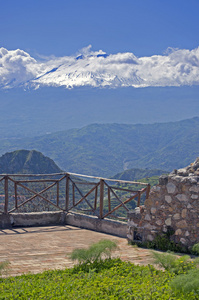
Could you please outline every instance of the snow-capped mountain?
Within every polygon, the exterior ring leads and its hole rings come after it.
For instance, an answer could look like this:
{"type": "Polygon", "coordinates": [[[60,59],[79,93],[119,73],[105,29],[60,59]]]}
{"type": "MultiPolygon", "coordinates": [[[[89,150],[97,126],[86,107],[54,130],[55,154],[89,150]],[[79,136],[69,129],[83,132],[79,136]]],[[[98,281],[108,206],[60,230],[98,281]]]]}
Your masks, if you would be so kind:
{"type": "MultiPolygon", "coordinates": [[[[112,55],[108,55],[101,51],[89,53],[78,55],[78,56],[69,58],[65,58],[60,65],[54,67],[50,70],[28,82],[27,85],[35,87],[42,86],[65,86],[66,88],[70,88],[83,86],[102,87],[111,87],[134,86],[138,86],[143,84],[143,80],[136,74],[136,70],[133,68],[127,72],[126,68],[128,63],[125,58],[122,57],[123,61],[118,63],[112,55]],[[121,66],[118,69],[118,64],[121,66]]],[[[133,54],[130,54],[132,58],[132,63],[136,64],[136,59],[133,54]]]]}
{"type": "Polygon", "coordinates": [[[78,55],[74,56],[56,57],[52,57],[44,61],[38,60],[32,57],[26,52],[22,50],[14,50],[10,51],[4,48],[0,48],[0,88],[11,88],[19,86],[26,88],[38,88],[41,86],[63,86],[67,88],[71,88],[83,86],[100,87],[108,87],[112,88],[132,86],[132,87],[165,86],[199,85],[199,48],[191,50],[172,50],[164,55],[156,55],[149,57],[145,57],[137,58],[133,53],[127,52],[128,53],[107,54],[101,50],[97,51],[91,51],[91,45],[86,48],[82,49],[78,55]]]}

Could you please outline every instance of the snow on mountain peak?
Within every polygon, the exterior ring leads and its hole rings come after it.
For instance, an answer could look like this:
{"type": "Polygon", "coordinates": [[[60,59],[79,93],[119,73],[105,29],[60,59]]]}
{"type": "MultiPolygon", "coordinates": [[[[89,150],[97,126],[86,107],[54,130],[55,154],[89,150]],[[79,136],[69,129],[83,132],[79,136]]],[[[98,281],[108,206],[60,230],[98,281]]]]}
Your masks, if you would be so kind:
{"type": "Polygon", "coordinates": [[[174,86],[199,84],[199,48],[191,50],[181,49],[183,50],[174,49],[163,55],[156,55],[149,57],[145,57],[137,58],[133,53],[127,52],[126,53],[108,54],[102,50],[96,51],[91,51],[91,44],[78,52],[76,56],[52,57],[41,62],[33,58],[26,52],[19,49],[10,51],[4,48],[0,48],[0,88],[9,88],[21,86],[37,88],[40,86],[63,86],[70,88],[82,86],[103,87],[109,87],[111,88],[133,86],[134,87],[157,86],[174,86]]]}

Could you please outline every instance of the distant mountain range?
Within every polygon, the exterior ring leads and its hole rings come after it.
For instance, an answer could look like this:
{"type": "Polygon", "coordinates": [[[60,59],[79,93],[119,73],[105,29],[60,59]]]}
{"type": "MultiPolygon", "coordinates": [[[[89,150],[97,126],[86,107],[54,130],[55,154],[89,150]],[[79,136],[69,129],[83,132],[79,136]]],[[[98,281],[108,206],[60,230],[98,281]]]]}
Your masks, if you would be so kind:
{"type": "MultiPolygon", "coordinates": [[[[53,160],[45,156],[39,152],[34,150],[30,151],[26,150],[16,150],[18,151],[9,152],[5,154],[0,157],[0,174],[46,174],[59,173],[63,172],[55,163],[53,160]]],[[[164,173],[167,173],[164,171],[155,169],[151,170],[145,169],[132,169],[119,173],[112,177],[113,179],[128,180],[132,181],[144,178],[148,178],[152,176],[159,176],[164,173]]]]}
{"type": "Polygon", "coordinates": [[[0,154],[19,149],[25,149],[30,150],[35,149],[50,157],[65,171],[107,177],[112,176],[127,169],[138,168],[160,169],[170,171],[190,164],[199,154],[199,117],[195,118],[176,122],[149,124],[145,125],[141,124],[134,125],[122,124],[94,124],[78,129],[73,129],[45,135],[33,138],[15,139],[2,139],[0,145],[0,154]]]}
{"type": "Polygon", "coordinates": [[[37,151],[33,150],[31,151],[23,150],[19,150],[17,151],[12,152],[4,154],[0,158],[0,174],[42,174],[59,173],[63,171],[55,164],[53,160],[45,156],[41,153],[37,151]]]}
{"type": "Polygon", "coordinates": [[[163,88],[146,88],[138,89],[130,87],[126,88],[109,89],[81,88],[76,88],[71,90],[60,87],[48,87],[35,90],[24,90],[20,88],[5,90],[0,89],[0,140],[6,138],[17,138],[32,137],[75,128],[80,128],[94,123],[103,124],[110,124],[114,123],[125,124],[147,124],[177,121],[194,117],[199,115],[199,103],[198,99],[199,91],[199,85],[192,87],[181,87],[180,89],[175,87],[163,88]]]}

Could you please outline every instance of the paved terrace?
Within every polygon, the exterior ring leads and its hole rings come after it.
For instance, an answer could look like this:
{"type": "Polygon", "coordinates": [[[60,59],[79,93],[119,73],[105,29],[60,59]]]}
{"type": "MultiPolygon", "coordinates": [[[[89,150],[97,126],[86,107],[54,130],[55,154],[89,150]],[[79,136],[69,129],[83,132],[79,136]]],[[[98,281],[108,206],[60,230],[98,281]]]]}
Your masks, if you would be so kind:
{"type": "Polygon", "coordinates": [[[8,271],[8,274],[13,276],[25,273],[38,273],[50,269],[62,269],[73,266],[73,262],[69,259],[68,255],[76,248],[81,248],[90,246],[92,243],[97,242],[102,239],[109,239],[115,241],[118,245],[118,249],[114,253],[113,257],[119,257],[123,260],[132,262],[136,264],[145,264],[152,263],[153,260],[149,250],[139,248],[135,248],[127,244],[127,239],[92,231],[66,225],[66,226],[31,227],[27,228],[22,228],[4,229],[0,230],[0,261],[8,260],[10,263],[8,271]]]}

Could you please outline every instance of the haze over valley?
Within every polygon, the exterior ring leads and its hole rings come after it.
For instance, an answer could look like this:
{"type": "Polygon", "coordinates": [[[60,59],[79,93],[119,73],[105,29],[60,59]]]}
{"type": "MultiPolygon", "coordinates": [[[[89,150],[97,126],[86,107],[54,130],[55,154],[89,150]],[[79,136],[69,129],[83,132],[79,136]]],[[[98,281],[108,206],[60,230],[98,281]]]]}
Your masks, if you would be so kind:
{"type": "Polygon", "coordinates": [[[198,154],[199,142],[198,136],[199,128],[199,117],[176,122],[132,125],[130,124],[92,124],[79,129],[74,129],[43,135],[36,137],[1,139],[0,154],[20,149],[35,150],[39,151],[46,155],[55,161],[61,169],[70,172],[106,177],[112,176],[127,169],[135,168],[162,169],[160,170],[172,171],[173,169],[183,167],[194,161],[198,154]]]}

